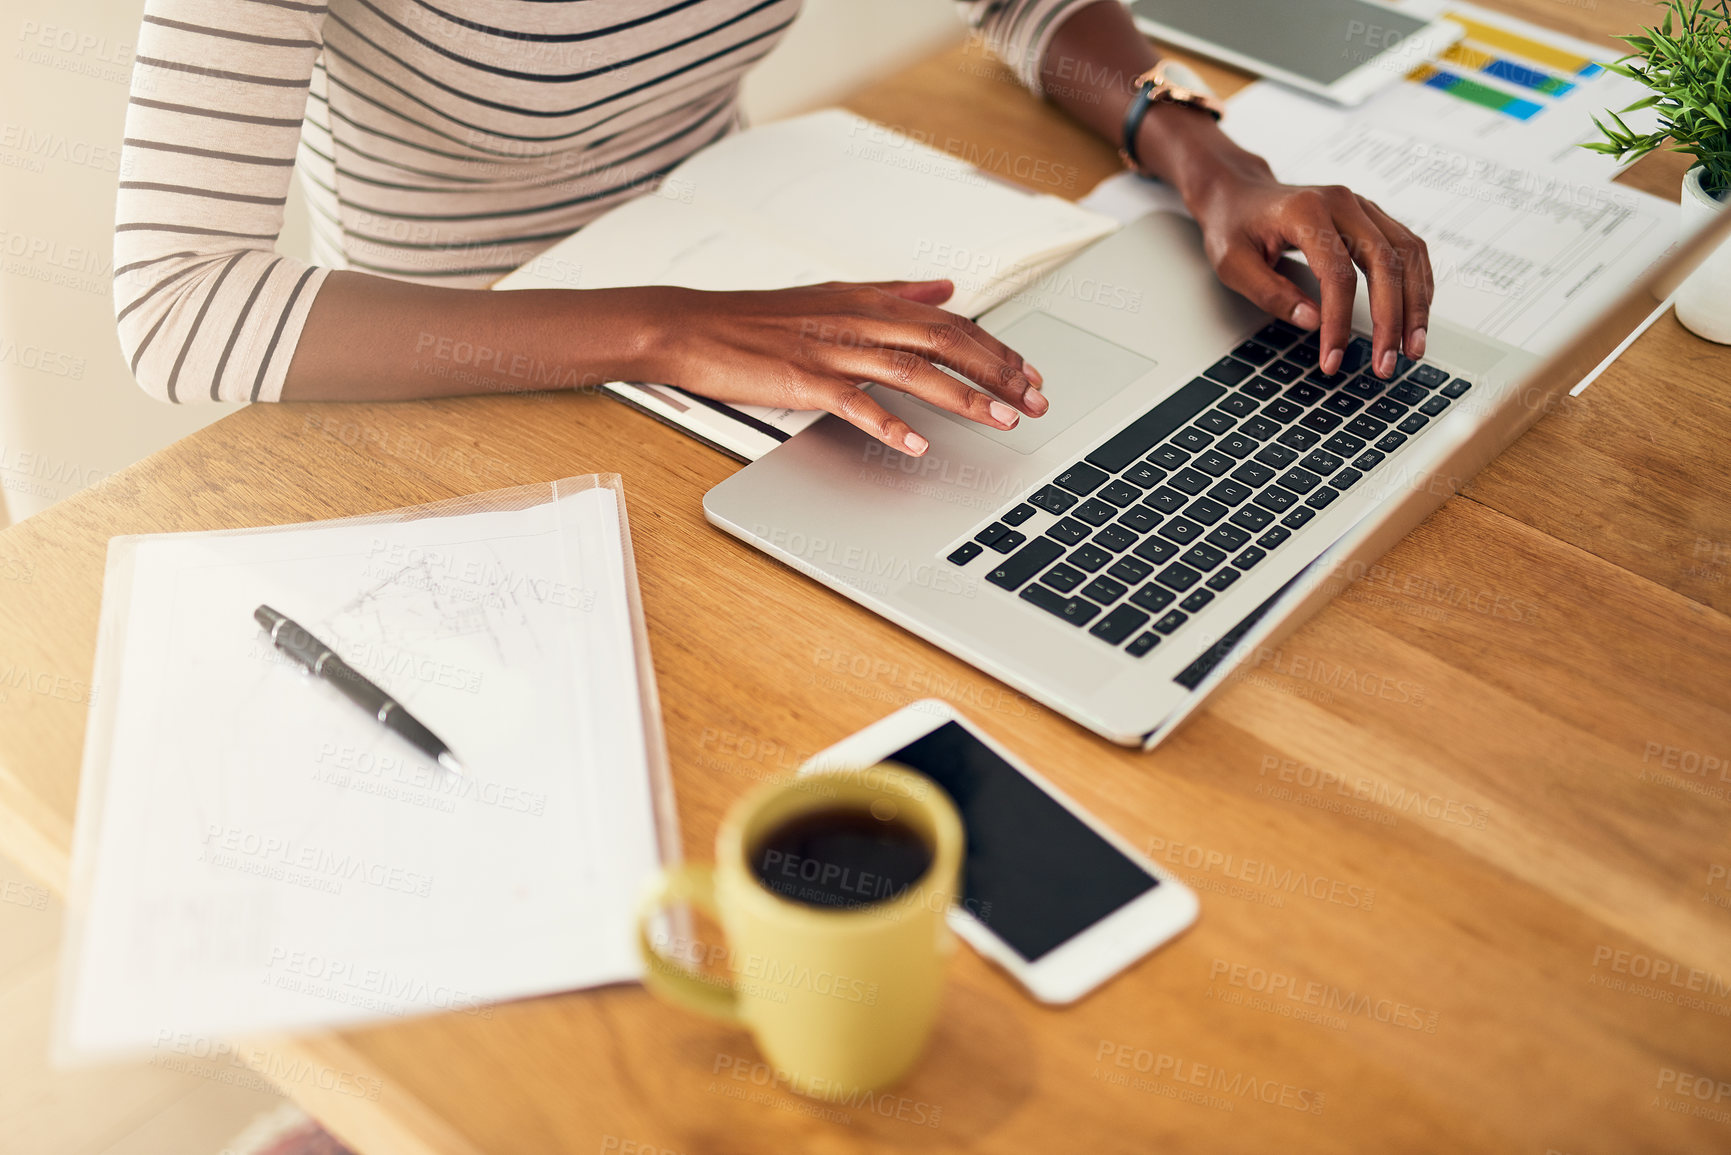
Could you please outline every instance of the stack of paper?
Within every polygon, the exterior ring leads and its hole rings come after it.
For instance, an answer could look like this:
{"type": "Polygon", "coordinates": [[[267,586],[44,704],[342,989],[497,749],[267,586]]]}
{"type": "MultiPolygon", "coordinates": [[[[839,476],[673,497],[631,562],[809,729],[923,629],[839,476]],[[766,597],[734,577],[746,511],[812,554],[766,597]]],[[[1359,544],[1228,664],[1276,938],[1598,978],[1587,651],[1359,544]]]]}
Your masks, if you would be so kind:
{"type": "Polygon", "coordinates": [[[664,759],[617,479],[583,478],[386,515],[268,530],[120,538],[111,543],[97,659],[99,695],[89,723],[74,850],[73,921],[65,952],[57,1044],[65,1057],[97,1056],[193,1040],[447,1010],[479,1013],[486,1002],[635,977],[631,910],[671,833],[671,810],[657,811],[664,759]],[[468,773],[450,774],[275,651],[251,614],[263,602],[294,618],[451,744],[468,773]]]}
{"type": "MultiPolygon", "coordinates": [[[[656,191],[613,210],[500,282],[496,288],[603,288],[639,285],[672,285],[705,290],[776,289],[833,280],[951,279],[957,290],[943,308],[971,317],[1006,299],[1088,243],[1114,231],[1116,222],[1054,196],[1033,194],[1005,184],[954,157],[844,111],[828,110],[750,130],[708,147],[674,170],[656,191]]],[[[663,385],[608,385],[618,395],[744,458],[754,459],[822,414],[712,403],[663,385]]]]}

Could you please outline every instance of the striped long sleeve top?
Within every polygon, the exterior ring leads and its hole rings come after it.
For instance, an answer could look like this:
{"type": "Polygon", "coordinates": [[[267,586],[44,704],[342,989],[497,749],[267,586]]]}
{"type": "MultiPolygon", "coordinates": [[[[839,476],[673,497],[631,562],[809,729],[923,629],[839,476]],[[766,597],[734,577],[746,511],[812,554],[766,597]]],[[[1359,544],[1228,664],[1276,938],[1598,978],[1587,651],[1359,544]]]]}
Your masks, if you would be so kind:
{"type": "MultiPolygon", "coordinates": [[[[329,269],[350,269],[437,285],[482,287],[611,207],[652,187],[682,159],[737,127],[738,81],[773,46],[798,14],[797,0],[232,0],[146,0],[121,153],[114,260],[114,294],[120,340],[134,376],[147,393],[166,400],[277,400],[311,306],[329,269]],[[311,211],[312,263],[276,254],[289,182],[298,170],[311,211]]],[[[1039,63],[1062,17],[1090,0],[957,0],[964,15],[1030,86],[1038,86],[1039,63]]]]}

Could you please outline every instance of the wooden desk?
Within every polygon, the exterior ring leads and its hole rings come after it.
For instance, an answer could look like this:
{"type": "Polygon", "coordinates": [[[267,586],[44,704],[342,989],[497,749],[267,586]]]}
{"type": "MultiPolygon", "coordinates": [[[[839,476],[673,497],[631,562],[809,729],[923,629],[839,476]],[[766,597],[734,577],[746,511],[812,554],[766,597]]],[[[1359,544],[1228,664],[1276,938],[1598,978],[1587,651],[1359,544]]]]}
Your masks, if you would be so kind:
{"type": "MultiPolygon", "coordinates": [[[[1198,927],[1073,1009],[1042,1009],[967,950],[960,953],[936,1045],[911,1081],[868,1104],[808,1104],[771,1085],[746,1036],[661,1006],[637,988],[594,991],[266,1046],[248,1057],[360,1151],[378,1155],[605,1152],[856,1152],[894,1148],[1010,1152],[1700,1152],[1731,1149],[1731,1100],[1697,1079],[1731,1080],[1731,622],[1730,351],[1693,339],[1667,316],[1582,398],[1569,401],[1154,755],[1117,750],[705,525],[698,500],[733,464],[627,408],[592,396],[489,398],[417,404],[253,406],[0,536],[0,839],[49,885],[64,886],[105,542],[113,534],[250,525],[339,516],[591,471],[625,475],[688,853],[707,859],[719,816],[750,785],[917,696],[947,696],[1202,892],[1198,927]]],[[[1009,84],[998,65],[962,48],[863,92],[850,107],[992,166],[1039,159],[1077,196],[1114,168],[1112,153],[1009,84]]],[[[1533,2],[1528,15],[1597,36],[1645,12],[1627,4],[1590,9],[1533,2]]],[[[1674,197],[1677,164],[1640,177],[1674,197]]],[[[1225,92],[1241,80],[1208,69],[1225,92]]]]}

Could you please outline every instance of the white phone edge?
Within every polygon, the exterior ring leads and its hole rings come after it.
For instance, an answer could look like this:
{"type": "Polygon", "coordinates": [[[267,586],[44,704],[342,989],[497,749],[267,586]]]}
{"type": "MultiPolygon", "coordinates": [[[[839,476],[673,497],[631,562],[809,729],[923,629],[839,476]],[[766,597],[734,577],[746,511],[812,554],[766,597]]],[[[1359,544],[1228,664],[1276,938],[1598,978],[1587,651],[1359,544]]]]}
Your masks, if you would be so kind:
{"type": "Polygon", "coordinates": [[[960,905],[952,907],[947,919],[951,928],[985,958],[1003,968],[1040,1002],[1057,1005],[1074,1002],[1192,925],[1198,916],[1199,902],[1194,892],[1150,861],[1131,845],[949,704],[941,699],[922,699],[907,706],[812,756],[797,771],[802,775],[826,769],[858,769],[873,765],[947,722],[955,721],[1160,884],[1099,920],[1037,960],[1030,963],[960,905]]]}
{"type": "Polygon", "coordinates": [[[1137,14],[1132,6],[1133,21],[1138,30],[1149,37],[1343,106],[1352,108],[1404,77],[1420,64],[1433,62],[1442,52],[1465,36],[1465,28],[1446,19],[1435,19],[1328,85],[1276,67],[1236,50],[1137,14]]]}

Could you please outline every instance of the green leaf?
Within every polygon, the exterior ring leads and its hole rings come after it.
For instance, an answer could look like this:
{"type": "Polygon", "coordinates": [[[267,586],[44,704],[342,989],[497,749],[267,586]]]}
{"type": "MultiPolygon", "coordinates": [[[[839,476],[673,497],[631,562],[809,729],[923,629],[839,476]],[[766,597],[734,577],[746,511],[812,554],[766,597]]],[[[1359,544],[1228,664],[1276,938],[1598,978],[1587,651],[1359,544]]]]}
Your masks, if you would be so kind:
{"type": "Polygon", "coordinates": [[[1614,110],[1605,110],[1610,123],[1593,118],[1601,139],[1583,146],[1600,153],[1634,159],[1662,146],[1699,158],[1714,180],[1731,176],[1731,0],[1670,0],[1662,6],[1662,19],[1657,28],[1647,26],[1638,34],[1615,37],[1632,50],[1604,67],[1609,72],[1635,81],[1648,89],[1649,94],[1620,110],[1624,114],[1655,107],[1659,113],[1654,131],[1637,134],[1614,110]]]}

